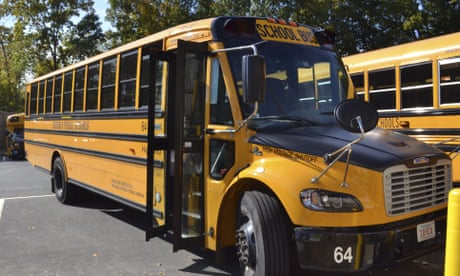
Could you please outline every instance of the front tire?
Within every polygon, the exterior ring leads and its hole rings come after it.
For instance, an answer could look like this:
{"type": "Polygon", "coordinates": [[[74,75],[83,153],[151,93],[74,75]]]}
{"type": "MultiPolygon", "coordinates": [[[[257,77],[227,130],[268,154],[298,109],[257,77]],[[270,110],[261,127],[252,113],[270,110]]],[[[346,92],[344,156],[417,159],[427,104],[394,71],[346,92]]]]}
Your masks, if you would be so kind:
{"type": "Polygon", "coordinates": [[[249,191],[244,193],[240,203],[237,234],[237,253],[240,265],[241,275],[250,276],[277,276],[290,275],[290,260],[289,256],[288,223],[283,209],[277,199],[270,195],[257,191],[249,191]]]}
{"type": "Polygon", "coordinates": [[[52,188],[58,201],[64,204],[69,204],[74,201],[75,193],[72,185],[67,182],[67,176],[65,167],[63,162],[61,158],[57,157],[54,161],[53,165],[52,178],[52,188]]]}

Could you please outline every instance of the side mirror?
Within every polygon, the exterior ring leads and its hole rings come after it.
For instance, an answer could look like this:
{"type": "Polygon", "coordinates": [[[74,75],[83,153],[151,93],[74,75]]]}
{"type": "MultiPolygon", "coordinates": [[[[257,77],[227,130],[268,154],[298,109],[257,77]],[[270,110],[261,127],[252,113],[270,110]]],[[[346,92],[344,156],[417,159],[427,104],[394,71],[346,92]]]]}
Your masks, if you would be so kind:
{"type": "Polygon", "coordinates": [[[246,103],[263,102],[265,97],[265,66],[264,57],[257,55],[245,55],[242,59],[242,75],[243,97],[244,102],[246,103]]]}
{"type": "Polygon", "coordinates": [[[334,114],[336,120],[339,125],[346,130],[354,133],[367,132],[375,128],[377,124],[378,120],[378,113],[376,108],[370,103],[355,99],[349,99],[341,102],[335,107],[334,114]]]}

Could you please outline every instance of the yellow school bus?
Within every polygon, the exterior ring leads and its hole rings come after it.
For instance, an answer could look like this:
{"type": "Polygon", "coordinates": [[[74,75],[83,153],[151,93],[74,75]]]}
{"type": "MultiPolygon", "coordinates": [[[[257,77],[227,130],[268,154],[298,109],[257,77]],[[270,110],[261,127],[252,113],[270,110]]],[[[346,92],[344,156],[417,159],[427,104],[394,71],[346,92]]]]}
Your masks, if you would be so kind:
{"type": "Polygon", "coordinates": [[[329,32],[302,24],[258,17],[217,17],[180,25],[146,37],[33,80],[26,87],[25,143],[30,164],[51,175],[51,187],[60,203],[72,203],[84,188],[145,212],[146,240],[167,233],[175,250],[202,247],[215,252],[218,260],[228,252],[236,252],[243,275],[294,275],[298,269],[319,269],[331,271],[359,271],[405,259],[440,247],[445,233],[446,203],[451,184],[451,160],[441,150],[399,133],[374,128],[378,121],[377,111],[366,102],[346,98],[353,96],[353,86],[343,64],[331,47],[333,39],[329,32]]]}
{"type": "Polygon", "coordinates": [[[7,117],[6,124],[7,127],[5,132],[7,139],[6,147],[7,151],[7,156],[13,160],[17,159],[21,159],[25,158],[24,143],[24,113],[20,113],[16,114],[12,114],[7,117]]]}
{"type": "Polygon", "coordinates": [[[371,102],[378,108],[380,118],[379,127],[395,130],[436,146],[445,151],[453,160],[453,178],[454,186],[460,186],[460,124],[460,32],[381,49],[348,56],[342,59],[348,68],[355,86],[357,98],[364,99],[371,102]]]}

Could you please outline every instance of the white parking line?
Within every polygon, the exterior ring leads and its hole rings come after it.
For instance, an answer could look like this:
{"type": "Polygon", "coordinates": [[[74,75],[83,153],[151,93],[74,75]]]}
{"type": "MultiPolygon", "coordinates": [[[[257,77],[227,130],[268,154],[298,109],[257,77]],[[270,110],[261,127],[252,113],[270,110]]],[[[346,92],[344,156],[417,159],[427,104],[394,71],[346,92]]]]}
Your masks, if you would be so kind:
{"type": "Polygon", "coordinates": [[[54,194],[49,194],[47,195],[30,196],[18,197],[4,198],[0,198],[0,219],[1,221],[2,213],[5,201],[8,200],[24,199],[39,198],[54,196],[54,194]]]}

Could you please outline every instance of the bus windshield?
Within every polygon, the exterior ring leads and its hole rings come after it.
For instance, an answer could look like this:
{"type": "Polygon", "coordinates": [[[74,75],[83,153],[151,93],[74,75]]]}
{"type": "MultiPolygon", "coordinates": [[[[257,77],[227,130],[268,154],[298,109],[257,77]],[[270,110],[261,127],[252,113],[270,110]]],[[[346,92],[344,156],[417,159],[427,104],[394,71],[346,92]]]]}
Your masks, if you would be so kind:
{"type": "MultiPolygon", "coordinates": [[[[266,41],[257,46],[258,54],[264,57],[266,69],[266,88],[265,101],[259,104],[257,121],[275,120],[280,123],[293,122],[297,123],[302,122],[313,125],[331,122],[330,117],[324,114],[332,114],[336,104],[345,99],[349,83],[343,64],[334,52],[318,47],[266,41]]],[[[244,53],[238,51],[229,53],[229,58],[235,78],[241,77],[241,58],[244,53]]],[[[240,102],[242,102],[242,95],[241,80],[236,80],[239,88],[240,102]]],[[[246,106],[244,112],[251,112],[251,107],[246,106]]]]}

